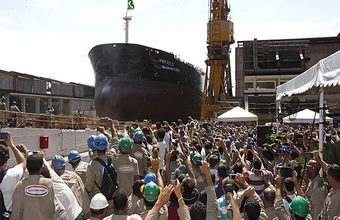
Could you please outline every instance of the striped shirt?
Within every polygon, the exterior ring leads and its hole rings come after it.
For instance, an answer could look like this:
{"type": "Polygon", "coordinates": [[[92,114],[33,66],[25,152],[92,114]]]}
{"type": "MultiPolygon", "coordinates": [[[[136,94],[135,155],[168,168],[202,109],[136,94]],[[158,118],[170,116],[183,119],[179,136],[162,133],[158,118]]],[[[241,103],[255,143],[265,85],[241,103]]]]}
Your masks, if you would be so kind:
{"type": "Polygon", "coordinates": [[[254,173],[250,171],[249,172],[249,185],[253,186],[254,187],[257,194],[261,197],[263,194],[263,192],[265,188],[265,183],[261,176],[254,173]]]}

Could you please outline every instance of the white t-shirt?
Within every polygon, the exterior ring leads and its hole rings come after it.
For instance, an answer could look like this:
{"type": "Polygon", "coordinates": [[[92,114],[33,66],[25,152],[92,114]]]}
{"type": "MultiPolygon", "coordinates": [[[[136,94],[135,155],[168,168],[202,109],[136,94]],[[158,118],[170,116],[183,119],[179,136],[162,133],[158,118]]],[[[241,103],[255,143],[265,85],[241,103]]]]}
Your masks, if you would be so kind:
{"type": "Polygon", "coordinates": [[[7,210],[10,211],[12,210],[12,196],[16,185],[21,179],[23,175],[23,169],[21,165],[16,165],[15,167],[8,169],[6,174],[1,184],[0,183],[0,188],[2,191],[4,198],[4,202],[7,210]]]}
{"type": "Polygon", "coordinates": [[[79,205],[76,198],[71,190],[59,176],[53,170],[49,169],[51,177],[52,183],[53,181],[55,196],[57,197],[64,207],[68,217],[68,219],[75,219],[82,212],[82,208],[79,205]]]}
{"type": "Polygon", "coordinates": [[[163,140],[166,142],[167,148],[167,152],[169,152],[169,149],[170,135],[167,133],[166,132],[163,140]]]}
{"type": "Polygon", "coordinates": [[[165,150],[167,150],[167,146],[165,141],[163,140],[162,142],[158,142],[157,145],[158,145],[160,149],[159,152],[159,156],[161,160],[161,164],[160,169],[164,169],[164,158],[167,151],[165,150]]]}

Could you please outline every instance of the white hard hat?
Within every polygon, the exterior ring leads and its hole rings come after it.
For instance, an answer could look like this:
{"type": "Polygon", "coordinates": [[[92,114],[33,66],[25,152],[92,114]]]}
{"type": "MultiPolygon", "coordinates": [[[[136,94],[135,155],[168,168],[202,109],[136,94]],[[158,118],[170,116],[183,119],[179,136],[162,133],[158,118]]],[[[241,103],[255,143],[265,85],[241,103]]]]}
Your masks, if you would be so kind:
{"type": "Polygon", "coordinates": [[[101,193],[97,193],[91,200],[90,207],[91,209],[98,210],[103,209],[109,206],[109,205],[105,196],[101,193]]]}

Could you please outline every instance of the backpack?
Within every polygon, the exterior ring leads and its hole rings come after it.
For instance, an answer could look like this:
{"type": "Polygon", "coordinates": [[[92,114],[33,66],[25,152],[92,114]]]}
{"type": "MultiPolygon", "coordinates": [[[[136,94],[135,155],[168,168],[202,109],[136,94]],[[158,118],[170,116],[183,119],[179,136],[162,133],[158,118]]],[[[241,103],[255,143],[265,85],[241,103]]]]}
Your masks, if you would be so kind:
{"type": "Polygon", "coordinates": [[[99,187],[97,183],[95,181],[96,186],[100,189],[100,191],[107,199],[108,200],[112,200],[113,196],[113,194],[119,187],[117,179],[117,172],[116,172],[114,167],[112,166],[111,165],[111,159],[112,158],[108,157],[108,164],[107,164],[101,159],[97,157],[97,158],[93,159],[98,162],[104,166],[104,171],[102,181],[102,185],[99,187]]]}
{"type": "MultiPolygon", "coordinates": [[[[3,194],[1,188],[0,191],[0,220],[2,220],[9,219],[10,213],[6,208],[5,205],[3,194]]],[[[1,170],[0,173],[0,183],[1,183],[7,172],[7,170],[5,171],[6,170],[1,170]]]]}

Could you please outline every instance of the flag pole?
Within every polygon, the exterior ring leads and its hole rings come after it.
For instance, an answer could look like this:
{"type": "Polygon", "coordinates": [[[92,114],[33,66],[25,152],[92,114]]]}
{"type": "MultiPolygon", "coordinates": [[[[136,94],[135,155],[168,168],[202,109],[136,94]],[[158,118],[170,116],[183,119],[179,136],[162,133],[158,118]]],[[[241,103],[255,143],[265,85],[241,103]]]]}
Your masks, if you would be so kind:
{"type": "Polygon", "coordinates": [[[128,42],[129,37],[128,39],[129,32],[129,21],[132,20],[132,16],[128,16],[127,12],[129,11],[126,11],[126,14],[124,18],[123,16],[123,20],[125,20],[125,43],[129,43],[128,42]]]}

